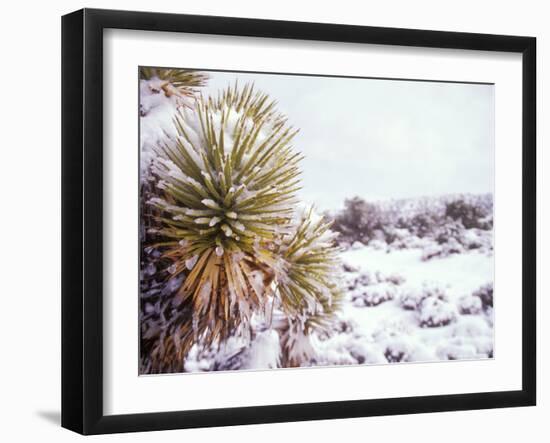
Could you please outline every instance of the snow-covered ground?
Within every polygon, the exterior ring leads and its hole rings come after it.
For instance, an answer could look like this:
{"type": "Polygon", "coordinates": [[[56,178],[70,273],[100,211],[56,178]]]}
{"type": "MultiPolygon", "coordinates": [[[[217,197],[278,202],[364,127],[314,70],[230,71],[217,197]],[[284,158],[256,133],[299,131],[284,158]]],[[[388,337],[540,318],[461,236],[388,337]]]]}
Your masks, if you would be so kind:
{"type": "MultiPolygon", "coordinates": [[[[446,360],[483,359],[493,357],[493,305],[492,300],[493,258],[491,252],[476,250],[425,260],[425,251],[421,248],[399,249],[384,249],[357,244],[342,253],[345,298],[333,330],[326,334],[314,333],[310,340],[315,356],[301,366],[324,366],[413,362],[428,362],[446,360]]],[[[239,370],[272,369],[280,366],[279,356],[280,340],[275,329],[266,328],[260,331],[250,345],[238,337],[234,337],[215,351],[206,352],[194,346],[185,362],[185,371],[239,370]]]]}
{"type": "Polygon", "coordinates": [[[327,338],[319,337],[314,340],[317,353],[315,364],[321,365],[400,362],[492,358],[493,354],[493,322],[492,299],[493,263],[492,255],[475,251],[422,261],[423,249],[384,250],[356,245],[343,253],[347,293],[340,319],[340,331],[327,338]],[[490,305],[478,295],[490,291],[491,297],[490,305]]]}

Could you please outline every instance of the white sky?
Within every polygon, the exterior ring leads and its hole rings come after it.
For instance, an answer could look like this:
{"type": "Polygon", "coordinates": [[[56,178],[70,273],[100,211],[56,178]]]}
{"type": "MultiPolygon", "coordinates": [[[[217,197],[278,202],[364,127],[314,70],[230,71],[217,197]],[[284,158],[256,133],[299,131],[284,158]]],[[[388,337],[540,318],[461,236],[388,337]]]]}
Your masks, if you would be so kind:
{"type": "Polygon", "coordinates": [[[366,79],[331,78],[321,77],[210,72],[211,77],[206,91],[211,93],[234,83],[236,78],[242,85],[252,80],[258,89],[266,92],[278,102],[278,109],[289,117],[289,123],[300,130],[292,145],[307,157],[302,163],[303,181],[302,200],[315,204],[319,210],[342,208],[344,200],[356,195],[371,200],[455,193],[484,193],[493,191],[494,117],[494,86],[482,85],[366,79]]]}

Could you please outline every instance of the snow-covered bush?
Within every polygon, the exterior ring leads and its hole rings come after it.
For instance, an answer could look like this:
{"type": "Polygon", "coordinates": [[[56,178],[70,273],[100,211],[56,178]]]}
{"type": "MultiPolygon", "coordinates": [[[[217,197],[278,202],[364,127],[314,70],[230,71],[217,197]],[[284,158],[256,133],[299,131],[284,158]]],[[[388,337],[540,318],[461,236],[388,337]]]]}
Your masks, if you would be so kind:
{"type": "Polygon", "coordinates": [[[471,295],[466,295],[461,297],[458,301],[458,307],[460,314],[467,315],[476,315],[481,313],[483,309],[481,300],[479,297],[471,295]]]}
{"type": "Polygon", "coordinates": [[[493,330],[484,317],[475,315],[469,315],[460,318],[460,320],[452,326],[448,334],[448,339],[439,343],[436,350],[437,358],[454,360],[459,359],[486,358],[493,358],[493,330]]]}
{"type": "Polygon", "coordinates": [[[492,358],[494,345],[493,336],[493,329],[486,317],[472,315],[470,316],[461,317],[460,321],[453,325],[450,332],[450,343],[456,345],[466,344],[475,347],[476,358],[492,358]]]}
{"type": "Polygon", "coordinates": [[[492,228],[492,219],[488,219],[492,214],[492,201],[490,205],[483,201],[474,201],[460,198],[455,200],[451,201],[446,204],[445,213],[446,217],[456,221],[460,221],[463,226],[467,229],[476,228],[488,230],[492,228]]]}
{"type": "Polygon", "coordinates": [[[463,253],[465,251],[464,247],[454,238],[450,237],[445,244],[433,244],[428,247],[424,248],[422,254],[421,259],[424,261],[430,260],[434,258],[442,258],[450,256],[450,255],[463,253]]]}
{"type": "Polygon", "coordinates": [[[454,360],[473,359],[479,356],[474,345],[474,344],[458,339],[454,339],[447,343],[440,345],[436,350],[436,354],[439,359],[446,360],[454,360]]]}
{"type": "Polygon", "coordinates": [[[382,275],[382,281],[388,282],[394,285],[400,285],[404,284],[406,280],[404,276],[397,273],[388,273],[390,274],[382,275]]]}
{"type": "Polygon", "coordinates": [[[373,235],[376,230],[381,230],[389,222],[385,218],[385,214],[377,204],[370,203],[358,197],[352,198],[344,201],[345,209],[334,218],[333,229],[341,234],[339,240],[351,243],[358,242],[366,243],[371,239],[375,237],[373,235]]]}
{"type": "Polygon", "coordinates": [[[493,330],[483,316],[471,316],[467,316],[461,317],[460,321],[453,325],[449,333],[451,337],[475,338],[484,337],[488,337],[493,335],[493,330]]]}
{"type": "Polygon", "coordinates": [[[398,302],[402,308],[406,310],[414,310],[418,311],[418,319],[420,327],[435,327],[444,326],[456,320],[458,313],[456,308],[450,301],[443,288],[437,285],[428,284],[424,284],[420,290],[412,288],[404,288],[398,302]]]}
{"type": "Polygon", "coordinates": [[[437,244],[442,245],[448,243],[450,239],[456,240],[461,234],[464,229],[463,225],[459,222],[453,220],[451,221],[447,220],[446,223],[442,224],[434,229],[433,233],[433,237],[437,244]]]}
{"type": "Polygon", "coordinates": [[[374,249],[381,250],[385,250],[387,247],[387,245],[385,241],[378,239],[373,239],[369,241],[368,246],[374,249]]]}
{"type": "Polygon", "coordinates": [[[350,325],[348,321],[344,320],[341,324],[345,325],[343,329],[338,329],[337,333],[319,340],[319,336],[315,342],[316,354],[310,364],[326,365],[380,364],[387,363],[383,350],[378,344],[373,342],[363,335],[354,331],[355,328],[350,325]]]}
{"type": "Polygon", "coordinates": [[[422,295],[421,292],[412,290],[403,291],[399,299],[399,303],[402,308],[406,310],[416,310],[418,307],[422,299],[422,295]]]}
{"type": "Polygon", "coordinates": [[[470,229],[466,229],[461,231],[459,241],[465,248],[470,250],[482,248],[484,244],[484,240],[482,232],[485,232],[474,228],[470,229]]]}
{"type": "Polygon", "coordinates": [[[358,274],[360,275],[355,276],[348,280],[348,290],[352,291],[358,288],[378,283],[377,277],[371,273],[367,271],[363,271],[358,274]]]}
{"type": "Polygon", "coordinates": [[[361,271],[358,269],[345,279],[347,288],[349,292],[350,300],[355,307],[369,307],[376,306],[386,301],[392,300],[397,297],[399,292],[398,287],[405,282],[404,276],[394,273],[385,275],[379,272],[371,273],[367,271],[361,271]]]}
{"type": "Polygon", "coordinates": [[[352,265],[348,263],[343,263],[342,266],[342,270],[347,273],[354,273],[359,272],[360,268],[356,266],[352,265]]]}
{"type": "Polygon", "coordinates": [[[462,296],[458,301],[458,307],[461,314],[479,314],[483,312],[490,313],[493,306],[493,286],[491,282],[482,286],[471,294],[462,296]]]}
{"type": "Polygon", "coordinates": [[[376,306],[386,301],[394,299],[396,295],[396,286],[390,283],[380,283],[378,284],[356,289],[351,294],[351,299],[354,306],[359,307],[369,307],[376,306]]]}
{"type": "Polygon", "coordinates": [[[429,361],[434,359],[434,355],[424,344],[409,337],[403,336],[390,339],[386,343],[384,353],[386,360],[391,363],[406,362],[414,362],[429,361]]]}
{"type": "Polygon", "coordinates": [[[474,292],[471,296],[478,297],[481,301],[481,303],[484,310],[488,310],[488,309],[493,307],[493,283],[489,283],[484,285],[474,292]]]}
{"type": "Polygon", "coordinates": [[[357,268],[349,268],[354,270],[350,272],[351,276],[347,278],[347,286],[348,290],[352,291],[356,289],[371,285],[375,285],[379,283],[389,283],[393,285],[400,285],[405,282],[405,278],[401,275],[396,273],[384,274],[378,271],[374,273],[367,271],[362,271],[357,268]]]}
{"type": "Polygon", "coordinates": [[[437,257],[441,257],[443,254],[443,247],[439,245],[433,244],[429,246],[424,248],[422,252],[421,260],[423,261],[427,261],[437,257]]]}
{"type": "Polygon", "coordinates": [[[402,308],[408,310],[418,310],[424,300],[429,297],[447,302],[448,298],[444,289],[438,285],[428,283],[424,283],[420,289],[407,287],[403,289],[399,298],[399,303],[402,308]]]}
{"type": "MultiPolygon", "coordinates": [[[[145,246],[161,253],[156,262],[148,263],[144,271],[158,270],[155,275],[175,290],[159,302],[157,322],[144,323],[142,331],[143,367],[148,372],[171,372],[184,370],[184,358],[198,341],[205,347],[217,346],[235,335],[249,341],[254,333],[253,316],[277,309],[284,313],[289,328],[281,334],[282,358],[292,365],[298,364],[307,351],[305,342],[312,330],[325,328],[339,307],[341,291],[336,278],[340,266],[330,225],[311,211],[299,209],[296,193],[300,185],[300,154],[293,149],[291,141],[296,132],[275,109],[268,96],[257,92],[249,84],[240,90],[237,86],[222,91],[217,98],[196,98],[191,106],[181,105],[172,119],[175,131],[153,147],[152,171],[156,186],[148,203],[155,210],[152,225],[147,231],[155,240],[145,246]]],[[[174,92],[168,87],[162,91],[174,92]]]]}
{"type": "Polygon", "coordinates": [[[444,326],[449,324],[457,319],[457,311],[454,305],[449,302],[435,296],[428,296],[421,301],[419,308],[419,323],[421,327],[437,327],[444,326]]]}

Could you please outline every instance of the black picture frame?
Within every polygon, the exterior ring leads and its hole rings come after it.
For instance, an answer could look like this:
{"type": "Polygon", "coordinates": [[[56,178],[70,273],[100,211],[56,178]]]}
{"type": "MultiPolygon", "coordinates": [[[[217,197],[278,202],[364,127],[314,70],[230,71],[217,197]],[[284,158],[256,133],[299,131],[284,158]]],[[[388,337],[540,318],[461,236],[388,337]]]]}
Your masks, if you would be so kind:
{"type": "Polygon", "coordinates": [[[62,426],[83,434],[95,434],[294,421],[525,406],[535,405],[536,399],[536,38],[527,37],[432,31],[221,17],[84,9],[63,16],[62,21],[62,426]],[[103,86],[103,30],[109,28],[308,40],[509,52],[522,54],[523,77],[522,118],[523,197],[522,206],[522,389],[514,391],[475,393],[297,404],[281,404],[264,406],[117,415],[103,415],[103,342],[102,333],[103,199],[103,86]]]}

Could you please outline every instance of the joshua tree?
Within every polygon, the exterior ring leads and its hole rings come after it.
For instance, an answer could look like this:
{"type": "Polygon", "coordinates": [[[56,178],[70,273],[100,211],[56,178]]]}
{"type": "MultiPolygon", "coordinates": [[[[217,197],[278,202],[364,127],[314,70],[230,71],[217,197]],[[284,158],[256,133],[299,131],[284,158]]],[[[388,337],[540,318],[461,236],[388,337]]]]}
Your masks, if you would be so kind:
{"type": "Polygon", "coordinates": [[[308,336],[315,330],[328,333],[331,328],[334,315],[341,306],[342,294],[338,285],[337,275],[339,270],[338,250],[333,246],[336,234],[330,231],[330,223],[325,222],[322,218],[314,215],[312,209],[299,212],[293,224],[293,232],[283,238],[283,243],[278,251],[286,265],[285,271],[278,280],[278,288],[283,316],[279,316],[277,324],[281,339],[281,354],[283,366],[297,366],[308,361],[315,355],[308,336]]]}
{"type": "Polygon", "coordinates": [[[145,246],[140,251],[141,272],[140,285],[141,323],[144,330],[142,337],[142,353],[147,351],[147,344],[154,339],[158,340],[158,335],[161,331],[166,334],[169,328],[165,324],[164,319],[172,317],[170,303],[165,302],[167,291],[171,288],[164,285],[165,273],[159,260],[160,251],[148,246],[156,239],[149,231],[161,213],[146,202],[157,194],[155,179],[151,171],[152,161],[155,155],[154,147],[176,133],[170,118],[178,108],[192,106],[199,87],[204,85],[208,77],[205,73],[191,70],[179,70],[141,67],[139,83],[140,89],[140,123],[141,129],[140,150],[140,243],[145,246]]]}
{"type": "Polygon", "coordinates": [[[155,196],[148,200],[157,213],[150,233],[158,240],[149,248],[159,254],[156,267],[162,264],[172,295],[156,309],[164,320],[162,324],[145,321],[142,336],[142,369],[147,372],[182,371],[184,358],[195,342],[210,348],[235,335],[250,337],[253,332],[252,318],[260,316],[280,332],[283,365],[298,365],[312,357],[308,336],[317,328],[326,328],[339,305],[341,294],[335,275],[338,267],[337,253],[328,224],[315,217],[312,210],[297,210],[301,155],[293,149],[291,142],[297,131],[288,125],[285,117],[275,111],[275,103],[249,85],[241,89],[237,85],[224,90],[214,99],[197,98],[193,107],[181,106],[173,119],[176,133],[157,146],[152,168],[156,181],[155,196]]]}
{"type": "Polygon", "coordinates": [[[193,102],[189,99],[193,99],[197,91],[196,88],[204,86],[208,78],[207,74],[193,70],[171,69],[166,69],[146,67],[140,67],[140,80],[145,82],[151,93],[156,94],[161,94],[168,98],[173,97],[180,99],[181,104],[186,104],[193,102]]]}

